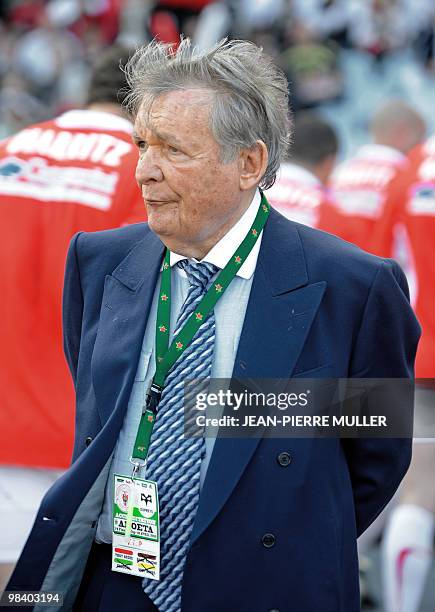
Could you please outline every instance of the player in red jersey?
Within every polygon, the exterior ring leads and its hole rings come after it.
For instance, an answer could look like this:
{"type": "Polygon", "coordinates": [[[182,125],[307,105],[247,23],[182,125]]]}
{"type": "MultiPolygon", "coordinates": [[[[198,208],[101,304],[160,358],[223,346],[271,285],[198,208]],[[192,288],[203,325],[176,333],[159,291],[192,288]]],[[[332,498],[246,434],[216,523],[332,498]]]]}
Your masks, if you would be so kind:
{"type": "Polygon", "coordinates": [[[397,227],[404,227],[408,235],[413,257],[417,281],[415,307],[422,329],[422,335],[417,354],[416,365],[416,375],[419,379],[416,390],[416,412],[413,457],[410,468],[402,484],[398,505],[391,514],[383,542],[384,586],[387,612],[417,612],[422,598],[425,582],[433,556],[433,540],[435,524],[435,487],[433,473],[435,462],[435,437],[433,424],[435,419],[435,312],[434,304],[435,287],[435,135],[413,150],[409,156],[407,169],[394,180],[388,192],[383,217],[379,221],[372,243],[372,250],[383,257],[393,255],[394,235],[397,227]]]}
{"type": "Polygon", "coordinates": [[[314,227],[318,226],[322,207],[328,198],[325,185],[334,167],[338,146],[338,141],[334,130],[329,124],[314,113],[309,111],[305,111],[296,115],[294,127],[294,141],[291,159],[282,164],[275,184],[267,191],[267,197],[271,205],[287,218],[314,227]]]}
{"type": "MultiPolygon", "coordinates": [[[[366,251],[370,249],[374,228],[383,215],[386,190],[393,179],[406,165],[406,153],[424,138],[425,126],[423,119],[412,107],[401,101],[391,101],[380,108],[373,117],[370,128],[373,142],[360,148],[353,157],[338,165],[332,174],[329,183],[331,197],[327,205],[323,208],[319,224],[320,229],[333,233],[348,241],[356,244],[366,251]]],[[[406,261],[401,260],[402,265],[406,265],[406,261]]]]}
{"type": "Polygon", "coordinates": [[[74,393],[62,349],[61,316],[61,299],[65,260],[70,239],[77,232],[99,230],[145,220],[145,211],[141,195],[134,178],[137,154],[131,139],[132,124],[124,115],[118,99],[118,90],[126,85],[124,75],[119,67],[120,59],[128,59],[128,50],[113,46],[96,64],[90,84],[87,109],[67,112],[51,121],[30,127],[0,143],[0,212],[3,238],[0,244],[0,266],[2,273],[0,331],[0,493],[3,500],[10,500],[10,506],[2,504],[0,512],[0,563],[13,562],[25,537],[42,494],[58,473],[34,468],[64,468],[69,464],[73,438],[74,393]]]}

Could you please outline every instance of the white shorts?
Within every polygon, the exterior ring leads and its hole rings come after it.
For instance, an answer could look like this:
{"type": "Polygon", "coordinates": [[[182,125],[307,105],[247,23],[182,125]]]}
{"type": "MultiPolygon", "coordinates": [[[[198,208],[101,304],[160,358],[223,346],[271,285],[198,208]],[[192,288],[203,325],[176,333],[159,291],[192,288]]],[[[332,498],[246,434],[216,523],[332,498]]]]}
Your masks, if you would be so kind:
{"type": "Polygon", "coordinates": [[[18,558],[29,534],[41,501],[46,492],[64,471],[57,470],[0,466],[0,563],[14,563],[18,558]]]}

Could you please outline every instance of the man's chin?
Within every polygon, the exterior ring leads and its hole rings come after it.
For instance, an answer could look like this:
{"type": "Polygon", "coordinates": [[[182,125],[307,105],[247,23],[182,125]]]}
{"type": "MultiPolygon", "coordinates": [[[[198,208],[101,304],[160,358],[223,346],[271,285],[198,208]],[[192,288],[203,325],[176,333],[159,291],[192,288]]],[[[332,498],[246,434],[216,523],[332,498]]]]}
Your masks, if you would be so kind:
{"type": "Polygon", "coordinates": [[[163,222],[163,220],[154,218],[151,215],[148,219],[148,224],[151,230],[160,238],[164,241],[164,238],[173,235],[173,229],[171,226],[171,224],[163,222]]]}

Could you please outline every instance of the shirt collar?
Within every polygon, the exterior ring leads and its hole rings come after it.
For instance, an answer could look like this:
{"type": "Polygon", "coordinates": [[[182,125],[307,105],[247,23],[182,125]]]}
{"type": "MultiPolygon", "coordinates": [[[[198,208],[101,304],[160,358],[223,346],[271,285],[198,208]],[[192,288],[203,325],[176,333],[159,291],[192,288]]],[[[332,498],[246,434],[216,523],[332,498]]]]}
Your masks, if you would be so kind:
{"type": "MultiPolygon", "coordinates": [[[[254,221],[261,201],[261,195],[257,188],[251,203],[240,219],[236,223],[216,244],[201,261],[213,264],[222,270],[230,259],[247,234],[254,221]]],[[[254,246],[246,260],[237,272],[237,276],[246,279],[250,279],[254,273],[258,257],[262,236],[261,232],[254,246]]],[[[170,266],[172,267],[180,261],[187,258],[185,256],[170,252],[170,266]]],[[[198,261],[193,258],[192,261],[198,261]]]]}

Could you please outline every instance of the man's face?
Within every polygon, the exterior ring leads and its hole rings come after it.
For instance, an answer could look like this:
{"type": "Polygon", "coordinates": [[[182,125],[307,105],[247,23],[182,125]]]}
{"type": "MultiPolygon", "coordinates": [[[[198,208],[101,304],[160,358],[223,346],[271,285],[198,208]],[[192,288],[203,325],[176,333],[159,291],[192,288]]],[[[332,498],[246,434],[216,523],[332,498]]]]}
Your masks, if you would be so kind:
{"type": "Polygon", "coordinates": [[[135,121],[134,137],[140,154],[136,172],[136,177],[145,202],[150,227],[170,249],[180,254],[202,258],[239,218],[244,211],[246,201],[240,188],[240,164],[238,160],[223,164],[220,159],[220,149],[209,127],[209,117],[214,95],[206,89],[187,89],[166,93],[153,101],[148,117],[142,106],[135,121]]]}

